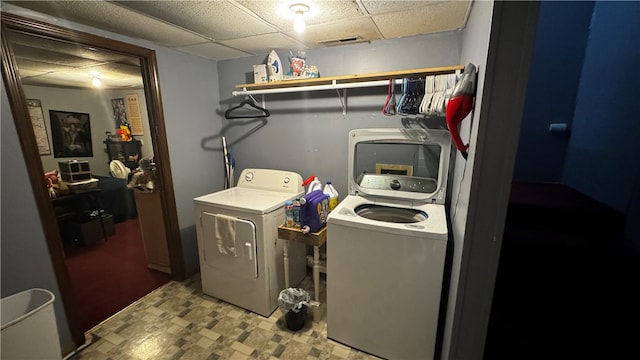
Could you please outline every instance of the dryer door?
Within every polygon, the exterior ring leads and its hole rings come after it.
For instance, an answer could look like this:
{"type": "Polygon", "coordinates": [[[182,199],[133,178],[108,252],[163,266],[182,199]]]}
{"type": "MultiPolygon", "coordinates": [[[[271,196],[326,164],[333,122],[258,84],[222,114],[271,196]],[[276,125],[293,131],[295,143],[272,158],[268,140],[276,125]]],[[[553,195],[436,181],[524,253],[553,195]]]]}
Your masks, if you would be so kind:
{"type": "Polygon", "coordinates": [[[253,222],[244,219],[236,218],[229,218],[229,216],[207,212],[203,212],[201,216],[205,264],[210,267],[227,274],[231,277],[246,279],[256,279],[258,276],[258,269],[256,245],[256,228],[253,222]],[[225,226],[225,229],[216,229],[216,226],[225,226]]]}

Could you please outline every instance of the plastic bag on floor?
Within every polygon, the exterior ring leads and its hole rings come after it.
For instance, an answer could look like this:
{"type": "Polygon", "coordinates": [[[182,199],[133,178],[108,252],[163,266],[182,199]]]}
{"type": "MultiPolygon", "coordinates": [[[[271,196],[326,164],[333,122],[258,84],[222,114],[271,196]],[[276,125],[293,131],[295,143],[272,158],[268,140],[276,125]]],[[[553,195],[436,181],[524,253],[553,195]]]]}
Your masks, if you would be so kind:
{"type": "Polygon", "coordinates": [[[290,310],[297,313],[305,305],[309,305],[310,297],[309,293],[303,289],[297,288],[288,288],[281,291],[278,297],[278,302],[280,309],[287,313],[290,310]]]}

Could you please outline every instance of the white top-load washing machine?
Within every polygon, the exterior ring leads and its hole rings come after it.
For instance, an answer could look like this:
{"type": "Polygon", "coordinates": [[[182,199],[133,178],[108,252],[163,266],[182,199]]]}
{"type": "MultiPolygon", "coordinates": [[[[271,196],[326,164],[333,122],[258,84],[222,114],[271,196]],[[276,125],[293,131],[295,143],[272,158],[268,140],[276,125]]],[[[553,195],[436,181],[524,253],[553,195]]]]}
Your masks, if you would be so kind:
{"type": "Polygon", "coordinates": [[[349,133],[348,195],[327,217],[327,336],[336,341],[381,357],[397,360],[430,359],[434,357],[448,235],[446,216],[444,207],[451,145],[449,132],[442,130],[408,129],[356,129],[349,133]]]}
{"type": "MultiPolygon", "coordinates": [[[[206,294],[267,317],[278,307],[277,300],[279,293],[284,287],[283,244],[278,238],[277,227],[285,222],[284,202],[303,196],[302,176],[294,172],[268,169],[245,169],[241,173],[236,187],[194,198],[202,289],[206,294]]],[[[299,284],[306,274],[306,250],[304,244],[289,244],[290,275],[291,284],[299,284]]]]}

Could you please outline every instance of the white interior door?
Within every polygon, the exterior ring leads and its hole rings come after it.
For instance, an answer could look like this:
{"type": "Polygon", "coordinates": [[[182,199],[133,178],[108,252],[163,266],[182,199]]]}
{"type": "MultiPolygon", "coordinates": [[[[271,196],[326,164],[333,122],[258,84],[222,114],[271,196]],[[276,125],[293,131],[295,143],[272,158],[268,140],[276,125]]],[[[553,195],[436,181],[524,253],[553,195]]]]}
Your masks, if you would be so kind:
{"type": "Polygon", "coordinates": [[[258,276],[258,268],[256,242],[256,228],[254,223],[250,221],[238,218],[234,218],[235,222],[235,239],[223,239],[229,243],[235,242],[235,254],[227,252],[226,254],[220,251],[216,237],[216,218],[218,214],[206,212],[202,212],[201,218],[203,235],[204,255],[205,262],[208,266],[225,273],[230,276],[245,279],[256,279],[258,276]]]}

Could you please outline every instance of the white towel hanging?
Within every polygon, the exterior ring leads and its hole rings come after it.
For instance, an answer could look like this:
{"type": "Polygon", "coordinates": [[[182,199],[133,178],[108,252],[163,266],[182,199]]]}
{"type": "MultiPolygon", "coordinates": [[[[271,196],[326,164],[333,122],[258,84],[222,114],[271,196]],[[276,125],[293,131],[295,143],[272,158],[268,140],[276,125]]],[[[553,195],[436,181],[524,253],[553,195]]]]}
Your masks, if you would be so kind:
{"type": "Polygon", "coordinates": [[[236,242],[236,218],[234,217],[218,214],[216,213],[214,223],[215,229],[214,233],[218,249],[221,254],[223,254],[235,257],[237,256],[236,249],[237,251],[236,242]]]}

